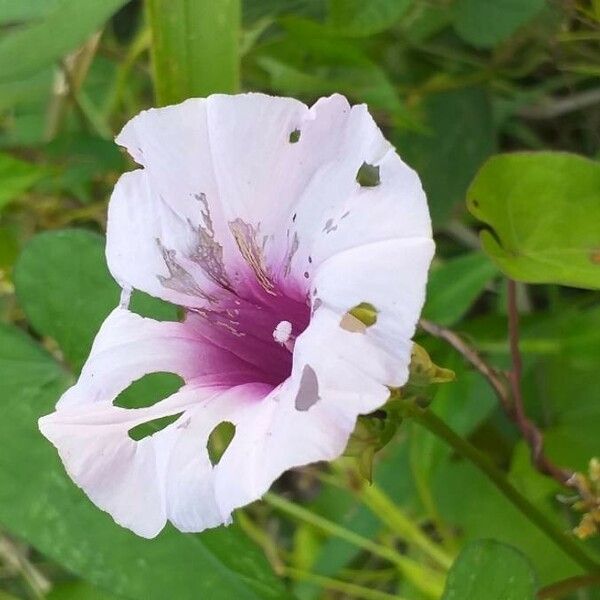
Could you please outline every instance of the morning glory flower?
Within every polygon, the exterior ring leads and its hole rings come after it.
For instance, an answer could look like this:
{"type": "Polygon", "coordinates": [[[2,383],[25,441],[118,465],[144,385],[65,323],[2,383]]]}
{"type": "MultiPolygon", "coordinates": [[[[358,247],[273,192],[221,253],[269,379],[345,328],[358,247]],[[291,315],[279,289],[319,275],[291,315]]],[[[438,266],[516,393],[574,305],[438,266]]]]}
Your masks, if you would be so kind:
{"type": "Polygon", "coordinates": [[[41,432],[55,445],[70,476],[97,506],[111,514],[116,522],[144,537],[156,537],[168,520],[183,532],[196,532],[230,522],[233,510],[259,499],[286,469],[335,458],[343,452],[358,415],[371,412],[386,403],[390,389],[406,383],[414,330],[423,304],[428,267],[434,251],[427,203],[418,176],[403,162],[375,124],[365,105],[352,106],[340,95],[323,98],[310,107],[294,99],[252,94],[191,99],[175,106],[144,111],[130,121],[116,139],[142,168],[121,176],[109,204],[106,256],[112,275],[124,290],[123,301],[104,321],[77,383],[63,394],[54,413],[40,419],[41,432]],[[129,409],[113,405],[118,395],[135,381],[155,371],[175,373],[186,383],[174,394],[149,407],[129,409]],[[127,296],[135,288],[183,308],[181,322],[158,322],[128,310],[127,296]],[[212,460],[206,447],[211,433],[223,421],[235,427],[233,438],[218,461],[212,460]],[[130,432],[139,425],[168,415],[176,419],[158,432],[136,441],[130,432]]]}

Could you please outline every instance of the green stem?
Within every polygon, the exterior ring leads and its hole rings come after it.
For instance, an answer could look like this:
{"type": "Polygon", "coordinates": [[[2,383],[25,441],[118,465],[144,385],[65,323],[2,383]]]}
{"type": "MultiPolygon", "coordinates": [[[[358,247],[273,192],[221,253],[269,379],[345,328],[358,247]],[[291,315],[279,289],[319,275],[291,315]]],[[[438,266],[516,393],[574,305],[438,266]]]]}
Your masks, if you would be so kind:
{"type": "Polygon", "coordinates": [[[233,93],[239,90],[239,43],[241,24],[241,0],[147,0],[149,22],[152,35],[152,57],[157,104],[163,105],[177,103],[191,97],[203,97],[216,92],[233,93]]]}
{"type": "Polygon", "coordinates": [[[578,546],[572,538],[556,527],[554,523],[541,512],[510,483],[503,472],[492,462],[490,458],[481,452],[474,446],[459,436],[442,420],[432,412],[407,403],[406,408],[408,413],[418,422],[435,435],[446,442],[450,446],[480,469],[514,506],[550,538],[553,542],[587,572],[596,572],[600,570],[600,566],[578,546]]]}
{"type": "Polygon", "coordinates": [[[128,48],[124,59],[117,64],[116,72],[114,81],[108,93],[101,112],[107,122],[118,107],[124,95],[127,88],[130,84],[130,78],[131,72],[137,61],[142,54],[150,48],[151,40],[151,34],[149,28],[144,24],[137,33],[128,48]]]}
{"type": "Polygon", "coordinates": [[[412,475],[415,485],[417,493],[430,519],[434,524],[441,538],[441,542],[446,551],[451,555],[455,556],[458,552],[456,541],[450,529],[444,521],[440,514],[428,482],[425,472],[421,469],[417,459],[418,450],[416,436],[410,436],[409,447],[409,462],[412,475]]]}
{"type": "Polygon", "coordinates": [[[275,508],[328,534],[334,536],[388,561],[395,565],[398,569],[413,585],[430,598],[436,599],[442,595],[444,581],[443,577],[437,572],[420,564],[414,560],[400,554],[391,548],[378,544],[338,525],[300,506],[271,493],[267,493],[263,499],[275,508]]]}
{"type": "MultiPolygon", "coordinates": [[[[444,569],[448,571],[454,559],[429,538],[374,482],[370,484],[361,482],[360,486],[353,490],[361,502],[365,504],[373,514],[399,536],[420,549],[444,569]]],[[[336,480],[331,477],[330,482],[338,485],[336,480]]],[[[337,470],[343,474],[342,470],[337,470]]]]}
{"type": "Polygon", "coordinates": [[[367,588],[351,583],[338,580],[304,571],[291,568],[285,568],[285,574],[294,579],[308,581],[327,589],[349,595],[358,598],[366,600],[403,600],[401,597],[376,590],[367,588]]]}

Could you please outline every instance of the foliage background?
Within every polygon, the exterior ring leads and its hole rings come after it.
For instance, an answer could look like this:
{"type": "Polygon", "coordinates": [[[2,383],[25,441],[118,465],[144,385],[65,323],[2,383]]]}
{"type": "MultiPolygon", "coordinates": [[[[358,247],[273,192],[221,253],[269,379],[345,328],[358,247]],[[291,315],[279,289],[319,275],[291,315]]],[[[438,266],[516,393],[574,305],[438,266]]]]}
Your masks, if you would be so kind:
{"type": "MultiPolygon", "coordinates": [[[[448,581],[445,598],[484,600],[528,599],[545,586],[539,597],[600,598],[592,582],[563,596],[546,586],[582,572],[573,559],[511,505],[479,470],[412,420],[406,420],[375,460],[371,494],[350,475],[351,463],[341,463],[331,471],[313,468],[285,475],[276,487],[278,495],[307,510],[294,515],[268,501],[239,512],[233,527],[187,536],[169,529],[153,542],[135,538],[94,508],[66,477],[54,451],[36,430],[36,418],[48,412],[82,365],[99,324],[117,301],[118,291],[105,268],[102,241],[108,196],[119,174],[132,166],[111,140],[125,122],[143,108],[217,91],[256,90],[298,97],[308,102],[339,90],[355,102],[365,102],[403,158],[419,171],[428,194],[438,247],[424,316],[459,332],[498,369],[510,366],[504,272],[524,281],[517,286],[524,371],[522,384],[526,410],[545,434],[547,453],[557,463],[582,472],[599,452],[600,412],[600,311],[596,253],[576,268],[559,251],[560,277],[543,252],[587,239],[600,248],[600,187],[596,169],[600,143],[600,4],[595,0],[244,0],[150,0],[145,6],[134,0],[0,0],[0,441],[0,599],[41,598],[56,600],[231,598],[439,598],[426,582],[442,581],[452,560],[464,550],[448,581]],[[572,152],[591,158],[584,177],[571,162],[502,165],[501,175],[482,172],[473,187],[501,211],[489,220],[467,205],[467,188],[486,159],[495,153],[515,150],[572,152]],[[528,195],[517,196],[515,213],[525,247],[481,250],[477,232],[485,221],[500,235],[508,217],[503,201],[521,181],[528,195]],[[535,243],[544,256],[525,270],[519,259],[535,243]],[[402,566],[365,546],[365,540],[410,561],[402,566]],[[475,587],[462,587],[473,573],[475,587]]],[[[438,364],[454,369],[457,380],[434,391],[432,410],[494,461],[514,485],[562,531],[574,528],[581,517],[559,494],[569,493],[531,467],[525,442],[498,405],[486,381],[445,344],[423,334],[418,338],[438,364]]],[[[131,387],[125,405],[159,398],[174,384],[169,378],[152,376],[131,387]]],[[[174,309],[139,295],[134,302],[140,312],[168,319],[174,309]]],[[[592,537],[585,550],[598,561],[600,543],[592,537]]]]}

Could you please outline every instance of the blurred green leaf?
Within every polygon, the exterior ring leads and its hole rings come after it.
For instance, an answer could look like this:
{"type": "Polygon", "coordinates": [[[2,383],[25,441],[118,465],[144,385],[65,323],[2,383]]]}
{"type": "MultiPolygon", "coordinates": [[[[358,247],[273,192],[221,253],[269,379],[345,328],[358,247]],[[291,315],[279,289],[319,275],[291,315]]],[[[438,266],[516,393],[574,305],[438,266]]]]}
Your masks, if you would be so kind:
{"type": "Polygon", "coordinates": [[[86,134],[66,134],[58,137],[45,147],[47,155],[59,169],[59,173],[48,183],[48,187],[56,192],[66,192],[75,196],[83,203],[90,203],[93,199],[94,184],[109,177],[111,173],[118,173],[125,170],[125,162],[123,154],[112,140],[108,140],[86,134]]]}
{"type": "Polygon", "coordinates": [[[509,38],[516,30],[534,17],[545,6],[545,0],[458,0],[454,7],[454,27],[458,34],[466,41],[477,47],[492,47],[509,38]]]}
{"type": "Polygon", "coordinates": [[[491,540],[477,540],[465,546],[451,568],[442,600],[461,600],[470,598],[480,600],[534,600],[537,586],[536,577],[531,564],[525,556],[510,546],[491,540]]]}
{"type": "Polygon", "coordinates": [[[409,15],[405,18],[401,20],[399,27],[403,36],[411,43],[415,45],[419,44],[431,38],[442,31],[451,23],[452,19],[451,6],[445,4],[433,3],[415,2],[412,7],[409,15]]]}
{"type": "Polygon", "coordinates": [[[488,95],[482,90],[475,87],[427,95],[423,102],[427,132],[399,131],[395,139],[400,155],[420,174],[428,199],[433,223],[437,226],[447,221],[458,207],[462,208],[469,183],[481,164],[495,150],[496,136],[488,95]]]}
{"type": "Polygon", "coordinates": [[[341,93],[358,102],[365,102],[374,110],[380,109],[391,113],[395,121],[411,121],[409,114],[385,71],[371,60],[355,40],[342,39],[325,26],[299,18],[287,18],[281,21],[287,35],[263,47],[257,54],[256,61],[269,75],[271,87],[279,93],[303,98],[310,102],[322,95],[341,93]]]}
{"type": "Polygon", "coordinates": [[[338,92],[342,93],[353,99],[362,98],[373,108],[381,108],[394,112],[403,112],[403,107],[396,93],[383,72],[375,66],[370,64],[330,67],[323,65],[307,72],[269,57],[259,58],[259,63],[270,75],[272,87],[281,93],[288,95],[313,98],[338,92]]]}
{"type": "Polygon", "coordinates": [[[253,23],[260,19],[278,16],[288,14],[300,15],[317,19],[323,19],[326,14],[326,4],[327,0],[243,0],[242,5],[244,23],[253,23]]]}
{"type": "Polygon", "coordinates": [[[16,234],[16,231],[12,228],[0,226],[0,270],[9,270],[13,265],[19,251],[19,241],[16,234]]]}
{"type": "Polygon", "coordinates": [[[15,81],[4,82],[0,81],[0,110],[5,110],[12,107],[17,104],[28,104],[33,101],[38,106],[45,103],[51,92],[52,80],[53,73],[51,68],[46,68],[31,75],[15,81]]]}
{"type": "Polygon", "coordinates": [[[32,20],[26,24],[5,33],[0,41],[0,81],[18,80],[53,63],[85,41],[87,37],[103,26],[106,20],[118,9],[125,4],[127,0],[80,0],[76,2],[69,0],[58,0],[49,11],[44,2],[38,2],[41,18],[32,20]]]}
{"type": "Polygon", "coordinates": [[[531,283],[552,283],[596,289],[600,287],[600,164],[580,156],[564,153],[541,152],[497,155],[484,164],[468,190],[467,201],[470,212],[491,228],[480,233],[483,249],[510,278],[531,283]]]}
{"type": "Polygon", "coordinates": [[[25,22],[31,20],[42,19],[58,7],[61,0],[44,0],[43,2],[39,0],[19,0],[16,2],[13,0],[0,0],[0,24],[5,25],[9,24],[12,25],[25,22]]]}
{"type": "Polygon", "coordinates": [[[422,316],[444,326],[449,326],[459,321],[466,313],[482,292],[487,284],[498,274],[498,269],[483,253],[475,252],[451,259],[440,265],[433,267],[430,273],[427,290],[427,299],[422,316]]]}
{"type": "Polygon", "coordinates": [[[410,7],[412,0],[370,0],[366,2],[362,0],[329,0],[329,19],[334,28],[345,35],[356,36],[367,36],[377,33],[394,25],[410,7]]]}
{"type": "Polygon", "coordinates": [[[13,157],[8,154],[0,153],[0,211],[10,202],[15,199],[25,192],[46,173],[46,169],[42,166],[20,160],[13,157]]]}
{"type": "Polygon", "coordinates": [[[117,600],[120,598],[92,586],[82,581],[71,582],[61,583],[53,587],[50,593],[46,596],[46,600],[117,600]]]}
{"type": "Polygon", "coordinates": [[[235,93],[239,86],[239,64],[238,47],[240,34],[241,8],[240,0],[148,0],[149,18],[152,31],[152,52],[156,98],[160,105],[174,104],[191,97],[203,97],[216,92],[235,93]]]}
{"type": "MultiPolygon", "coordinates": [[[[118,303],[120,290],[109,274],[104,255],[104,239],[100,236],[84,230],[64,230],[44,233],[33,238],[25,248],[17,262],[14,275],[17,296],[32,326],[41,334],[55,339],[75,372],[79,371],[89,352],[93,340],[103,320],[118,303]]],[[[173,308],[147,296],[142,296],[139,303],[133,306],[160,319],[172,319],[177,316],[173,308]]]]}
{"type": "MultiPolygon", "coordinates": [[[[507,500],[498,493],[497,489],[483,474],[470,464],[458,459],[448,457],[436,470],[433,489],[438,508],[445,522],[460,530],[463,543],[482,538],[492,538],[498,541],[512,545],[530,558],[540,578],[540,582],[545,585],[560,579],[580,574],[580,567],[555,545],[548,542],[548,538],[507,500]]],[[[538,501],[535,506],[544,511],[562,530],[568,526],[562,515],[558,515],[554,509],[556,505],[549,502],[543,504],[538,501]]]]}

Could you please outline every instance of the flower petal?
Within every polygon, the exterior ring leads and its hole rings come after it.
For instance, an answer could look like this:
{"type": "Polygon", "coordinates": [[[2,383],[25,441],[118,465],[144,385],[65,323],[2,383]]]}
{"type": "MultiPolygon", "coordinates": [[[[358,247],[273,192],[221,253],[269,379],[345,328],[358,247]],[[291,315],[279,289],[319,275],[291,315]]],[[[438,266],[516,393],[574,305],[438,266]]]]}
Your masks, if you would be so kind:
{"type": "Polygon", "coordinates": [[[189,324],[174,322],[160,322],[140,316],[125,309],[117,308],[107,318],[96,336],[88,359],[82,370],[78,382],[65,393],[57,405],[58,409],[82,405],[91,405],[97,403],[111,404],[118,395],[132,383],[146,374],[157,372],[168,372],[180,375],[187,383],[201,376],[212,376],[226,384],[235,384],[255,377],[256,373],[237,357],[203,341],[189,324]]]}
{"type": "MultiPolygon", "coordinates": [[[[118,308],[109,315],[96,337],[89,357],[76,384],[63,395],[55,412],[42,418],[39,423],[42,433],[56,446],[70,476],[98,506],[110,513],[118,523],[145,537],[154,537],[162,528],[169,514],[166,497],[168,464],[175,444],[182,448],[182,434],[187,428],[188,413],[209,399],[257,378],[257,371],[236,356],[203,340],[188,323],[158,322],[118,308]],[[172,396],[148,408],[128,409],[113,406],[114,399],[134,381],[148,373],[165,371],[176,373],[189,383],[172,396]],[[159,418],[183,413],[174,424],[151,436],[135,442],[127,433],[136,426],[159,418]]],[[[223,523],[229,516],[211,516],[206,508],[206,523],[223,523]]],[[[210,486],[210,473],[200,470],[198,477],[209,476],[205,485],[210,486]]],[[[212,427],[222,419],[217,412],[216,420],[205,435],[204,445],[212,427]]],[[[273,387],[263,385],[260,392],[264,396],[273,387]]],[[[229,413],[221,411],[226,419],[229,413]]]]}
{"type": "Polygon", "coordinates": [[[186,409],[184,399],[177,395],[149,409],[125,409],[104,404],[93,406],[73,406],[61,409],[39,420],[40,430],[56,447],[69,475],[97,506],[110,513],[116,522],[143,537],[154,537],[163,527],[166,521],[166,507],[164,497],[165,461],[172,443],[170,427],[157,434],[136,442],[128,436],[128,431],[137,425],[160,417],[178,413],[186,409]]]}
{"type": "Polygon", "coordinates": [[[154,188],[146,171],[138,170],[123,175],[116,185],[109,205],[106,254],[110,271],[123,288],[135,288],[176,304],[191,307],[208,307],[227,294],[232,284],[226,270],[222,246],[215,240],[212,231],[198,219],[205,209],[202,199],[193,199],[197,215],[194,223],[177,213],[154,188]]]}
{"type": "MultiPolygon", "coordinates": [[[[275,279],[285,279],[284,288],[299,299],[305,296],[313,270],[328,257],[359,244],[400,237],[432,237],[425,197],[417,175],[400,160],[363,105],[351,107],[344,97],[337,95],[321,99],[310,109],[296,100],[253,93],[233,96],[215,95],[205,99],[194,99],[175,106],[145,111],[128,123],[117,139],[144,167],[152,190],[180,221],[177,231],[188,228],[181,237],[185,249],[172,243],[179,258],[195,254],[189,250],[190,232],[206,231],[209,225],[222,252],[221,265],[232,287],[248,298],[248,280],[256,280],[269,293],[275,279]],[[355,179],[363,162],[379,166],[380,185],[364,188],[355,179]],[[299,131],[299,138],[293,143],[289,135],[299,131]],[[205,210],[198,205],[198,197],[205,201],[205,210]]],[[[130,219],[112,218],[123,229],[119,239],[122,257],[131,251],[131,239],[141,239],[142,231],[129,225],[146,219],[132,215],[137,211],[146,212],[148,200],[143,199],[120,212],[130,219]]],[[[145,278],[153,283],[151,293],[157,293],[156,275],[166,276],[158,248],[153,248],[153,260],[136,263],[136,271],[146,271],[145,278]]],[[[153,241],[171,230],[168,217],[155,219],[148,236],[153,241]]],[[[125,281],[134,279],[139,286],[141,276],[113,266],[115,276],[125,281]]],[[[109,248],[113,231],[109,223],[109,248]]],[[[183,305],[191,300],[178,298],[183,305]]]]}
{"type": "Polygon", "coordinates": [[[216,497],[222,512],[226,513],[260,498],[282,473],[292,468],[319,461],[335,459],[343,452],[359,414],[368,413],[384,404],[389,396],[389,389],[380,381],[389,377],[397,363],[396,358],[383,350],[370,338],[363,336],[353,339],[351,334],[339,328],[337,315],[323,308],[315,317],[308,330],[297,340],[294,355],[294,372],[290,378],[258,404],[244,407],[230,419],[236,424],[236,434],[215,470],[216,497]]]}
{"type": "Polygon", "coordinates": [[[313,321],[321,309],[328,309],[336,315],[338,328],[343,330],[343,317],[355,307],[365,302],[376,310],[376,322],[360,332],[348,332],[347,341],[336,347],[337,352],[354,353],[355,367],[359,369],[372,362],[374,367],[385,369],[376,379],[387,386],[398,387],[406,383],[412,345],[411,340],[424,302],[428,268],[434,252],[433,240],[425,238],[410,238],[381,241],[350,249],[335,255],[323,263],[316,272],[313,284],[313,309],[317,307],[313,321]],[[361,348],[365,338],[377,348],[393,357],[392,362],[382,360],[379,353],[361,348]]]}

